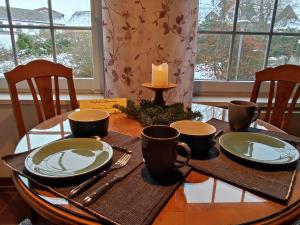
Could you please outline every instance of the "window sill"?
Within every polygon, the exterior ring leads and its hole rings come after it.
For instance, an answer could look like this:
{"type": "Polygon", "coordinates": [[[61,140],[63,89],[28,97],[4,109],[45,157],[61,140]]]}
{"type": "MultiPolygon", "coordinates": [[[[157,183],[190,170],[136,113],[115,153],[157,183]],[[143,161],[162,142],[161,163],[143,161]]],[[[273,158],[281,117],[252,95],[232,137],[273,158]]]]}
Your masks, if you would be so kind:
{"type": "MultiPolygon", "coordinates": [[[[249,101],[250,97],[249,96],[245,97],[244,96],[240,97],[232,96],[193,96],[192,101],[194,103],[199,103],[224,108],[228,106],[228,102],[232,101],[233,100],[238,100],[249,101]]],[[[104,98],[103,94],[86,94],[80,93],[82,94],[77,94],[77,98],[79,102],[81,100],[92,99],[102,99],[104,98]]],[[[27,105],[33,104],[33,99],[31,94],[27,93],[23,93],[19,94],[19,96],[22,105],[23,104],[29,104],[27,105]]],[[[11,105],[10,95],[7,93],[0,93],[0,105],[11,105]]],[[[261,97],[263,98],[258,98],[258,105],[261,107],[266,107],[268,99],[265,97],[261,97]]],[[[62,94],[60,95],[61,99],[61,103],[64,105],[68,104],[69,99],[69,95],[67,94],[62,94]]],[[[300,99],[299,99],[296,105],[296,109],[300,110],[300,99]]]]}
{"type": "MultiPolygon", "coordinates": [[[[105,97],[101,94],[77,94],[77,100],[96,99],[101,99],[105,97]]],[[[23,93],[19,94],[19,97],[21,104],[33,104],[33,99],[31,94],[27,93],[23,93]]],[[[7,104],[11,105],[11,101],[9,93],[0,93],[0,104],[7,104]]],[[[67,103],[69,100],[69,95],[67,94],[60,94],[61,103],[62,105],[67,104],[67,103]]]]}
{"type": "MultiPolygon", "coordinates": [[[[243,97],[230,96],[193,96],[192,102],[195,103],[199,103],[207,105],[225,108],[227,108],[229,102],[233,100],[237,100],[248,101],[250,100],[250,95],[246,97],[242,96],[243,97]]],[[[266,97],[259,97],[257,101],[258,106],[262,108],[266,108],[267,106],[268,98],[266,97]]],[[[296,107],[295,107],[297,111],[300,111],[300,99],[299,99],[296,104],[296,107]]]]}

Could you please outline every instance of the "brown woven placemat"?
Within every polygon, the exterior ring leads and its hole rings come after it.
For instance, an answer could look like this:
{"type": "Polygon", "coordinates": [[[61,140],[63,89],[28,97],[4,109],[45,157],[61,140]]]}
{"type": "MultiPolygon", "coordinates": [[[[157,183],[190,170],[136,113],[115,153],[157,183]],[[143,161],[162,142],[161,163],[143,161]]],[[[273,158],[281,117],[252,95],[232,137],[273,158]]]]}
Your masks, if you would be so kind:
{"type": "MultiPolygon", "coordinates": [[[[135,168],[127,177],[120,182],[116,184],[107,192],[96,201],[87,207],[82,206],[83,198],[100,186],[113,177],[118,171],[113,171],[99,181],[89,189],[69,201],[73,204],[85,210],[99,218],[99,221],[107,223],[128,225],[137,224],[150,224],[184,179],[184,178],[191,169],[190,167],[185,167],[180,170],[175,171],[166,179],[160,180],[149,175],[142,162],[141,143],[140,138],[125,135],[115,132],[110,132],[107,136],[102,139],[108,143],[123,146],[133,151],[133,154],[128,164],[123,169],[135,168]]],[[[41,180],[28,174],[25,170],[24,163],[25,158],[31,152],[29,151],[24,153],[6,156],[2,158],[7,165],[14,171],[26,177],[34,183],[42,186],[62,197],[68,199],[67,195],[72,188],[84,181],[88,177],[79,177],[58,182],[58,180],[41,180]]],[[[114,150],[112,163],[114,163],[123,153],[114,150]]]]}
{"type": "MultiPolygon", "coordinates": [[[[242,161],[225,153],[221,150],[218,140],[215,145],[206,156],[196,159],[192,159],[189,163],[192,168],[196,170],[207,174],[222,180],[236,185],[258,194],[262,194],[273,199],[285,202],[289,198],[296,172],[296,165],[279,167],[267,167],[260,165],[248,163],[242,160],[242,161]]],[[[281,139],[296,142],[300,140],[299,138],[282,133],[276,132],[270,132],[257,129],[249,129],[249,131],[262,133],[271,135],[281,139]]],[[[207,121],[218,129],[222,129],[225,133],[230,132],[229,123],[215,119],[207,121]]],[[[299,168],[299,160],[297,165],[299,168]]]]}

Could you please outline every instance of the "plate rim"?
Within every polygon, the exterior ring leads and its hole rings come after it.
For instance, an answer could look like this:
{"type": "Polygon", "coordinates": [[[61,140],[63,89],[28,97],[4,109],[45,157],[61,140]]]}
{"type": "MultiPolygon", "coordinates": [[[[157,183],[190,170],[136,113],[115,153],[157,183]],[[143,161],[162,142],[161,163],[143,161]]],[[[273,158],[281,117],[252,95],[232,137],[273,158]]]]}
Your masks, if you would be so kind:
{"type": "Polygon", "coordinates": [[[100,140],[97,140],[93,138],[76,138],[73,137],[69,138],[57,140],[41,146],[34,150],[29,154],[26,157],[24,161],[24,165],[26,170],[32,174],[39,177],[50,179],[60,179],[71,178],[84,175],[92,172],[106,165],[112,159],[113,155],[113,150],[112,146],[108,143],[104,141],[100,140]],[[27,164],[28,158],[33,156],[34,155],[42,149],[50,145],[56,144],[59,142],[71,140],[75,140],[73,139],[80,139],[91,140],[95,141],[102,142],[108,145],[110,150],[108,159],[102,165],[98,166],[95,168],[88,171],[84,172],[80,174],[72,174],[64,176],[50,176],[38,173],[34,170],[31,169],[27,164]]]}
{"type": "Polygon", "coordinates": [[[300,154],[297,148],[294,147],[294,146],[287,142],[276,137],[271,136],[266,134],[262,134],[254,132],[230,132],[223,134],[219,139],[219,143],[222,149],[231,154],[237,157],[251,162],[268,165],[285,165],[292,164],[298,161],[300,157],[300,154]],[[233,134],[252,134],[260,136],[264,136],[269,138],[277,140],[286,144],[290,146],[295,150],[297,155],[296,158],[291,161],[287,162],[272,162],[261,160],[255,160],[253,159],[240,154],[236,154],[236,152],[234,152],[225,148],[223,144],[221,143],[224,138],[224,136],[228,135],[232,135],[233,134]]]}

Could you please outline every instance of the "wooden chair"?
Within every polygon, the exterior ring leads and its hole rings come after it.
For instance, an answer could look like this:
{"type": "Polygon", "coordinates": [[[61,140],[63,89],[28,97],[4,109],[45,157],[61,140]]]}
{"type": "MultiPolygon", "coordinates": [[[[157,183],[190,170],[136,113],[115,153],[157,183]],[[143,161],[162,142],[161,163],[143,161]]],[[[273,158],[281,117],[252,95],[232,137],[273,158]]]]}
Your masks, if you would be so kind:
{"type": "Polygon", "coordinates": [[[269,82],[270,84],[268,100],[266,111],[266,113],[263,120],[264,120],[286,131],[288,127],[300,93],[300,66],[294,65],[282,65],[275,68],[267,68],[263,70],[256,73],[256,78],[252,92],[250,101],[255,102],[257,101],[259,90],[262,82],[269,82]]]}
{"type": "Polygon", "coordinates": [[[6,79],[8,84],[14,112],[19,135],[21,138],[26,132],[24,121],[21,110],[16,84],[22,81],[26,80],[29,86],[34,102],[39,122],[43,121],[61,113],[61,107],[59,95],[59,78],[65,78],[67,82],[71,104],[71,108],[74,109],[78,108],[78,104],[75,91],[72,72],[72,69],[59,64],[44,60],[35,60],[25,65],[20,65],[8,72],[4,73],[6,79]],[[55,101],[54,103],[52,83],[54,79],[54,87],[55,101]],[[40,97],[41,103],[40,105],[37,95],[37,90],[40,97]]]}

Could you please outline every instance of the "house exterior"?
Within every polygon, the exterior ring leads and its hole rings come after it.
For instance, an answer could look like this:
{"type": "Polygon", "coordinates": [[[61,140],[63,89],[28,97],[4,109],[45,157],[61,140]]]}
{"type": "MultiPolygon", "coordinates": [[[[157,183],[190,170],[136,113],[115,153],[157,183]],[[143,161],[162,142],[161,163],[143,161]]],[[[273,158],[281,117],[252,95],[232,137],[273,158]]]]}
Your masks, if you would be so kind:
{"type": "Polygon", "coordinates": [[[300,27],[300,22],[299,18],[292,7],[289,5],[288,5],[280,12],[279,12],[275,22],[277,26],[284,30],[289,28],[293,29],[294,28],[296,29],[300,27]]]}
{"type": "MultiPolygon", "coordinates": [[[[17,8],[11,7],[12,23],[15,25],[28,25],[32,26],[49,25],[49,21],[48,8],[45,7],[32,10],[28,9],[17,8]]],[[[7,49],[11,49],[11,40],[9,30],[10,29],[1,27],[1,25],[8,25],[8,23],[6,7],[0,5],[0,47],[3,47],[7,49]]],[[[54,25],[60,26],[64,26],[65,24],[64,14],[53,10],[53,21],[54,25]]],[[[18,33],[22,32],[30,34],[33,34],[37,31],[33,29],[20,28],[16,28],[15,33],[16,34],[15,39],[18,40],[18,33]]]]}
{"type": "Polygon", "coordinates": [[[91,26],[91,11],[78,11],[74,13],[68,21],[67,20],[66,26],[91,26]]]}
{"type": "MultiPolygon", "coordinates": [[[[49,21],[48,8],[45,7],[32,10],[30,9],[17,8],[11,7],[12,22],[16,25],[49,25],[49,21]]],[[[53,15],[53,23],[56,25],[65,25],[64,14],[61,13],[56,11],[52,11],[53,15]]],[[[2,6],[0,6],[0,24],[8,24],[7,14],[6,9],[6,7],[2,6]]]]}

